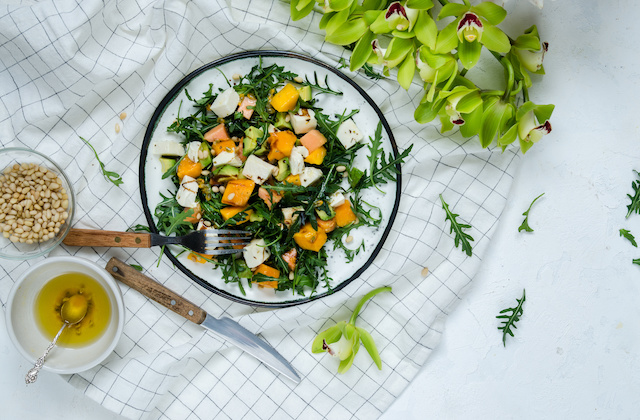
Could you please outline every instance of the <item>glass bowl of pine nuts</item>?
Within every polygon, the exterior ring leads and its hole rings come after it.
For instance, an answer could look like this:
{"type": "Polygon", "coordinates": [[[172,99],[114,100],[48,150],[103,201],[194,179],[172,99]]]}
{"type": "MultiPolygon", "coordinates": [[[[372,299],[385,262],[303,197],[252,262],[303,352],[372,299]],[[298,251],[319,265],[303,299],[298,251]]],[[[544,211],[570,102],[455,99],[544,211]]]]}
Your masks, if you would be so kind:
{"type": "Polygon", "coordinates": [[[45,255],[61,243],[70,228],[74,211],[74,197],[71,184],[61,167],[46,156],[34,150],[20,147],[0,148],[0,258],[13,259],[28,259],[45,255]]]}

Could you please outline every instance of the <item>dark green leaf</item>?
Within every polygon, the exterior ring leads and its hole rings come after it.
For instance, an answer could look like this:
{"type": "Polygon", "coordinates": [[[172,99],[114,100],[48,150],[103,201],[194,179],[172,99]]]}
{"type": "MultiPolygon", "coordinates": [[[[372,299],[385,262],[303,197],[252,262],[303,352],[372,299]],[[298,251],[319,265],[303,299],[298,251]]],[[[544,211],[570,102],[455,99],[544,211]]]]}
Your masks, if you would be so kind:
{"type": "Polygon", "coordinates": [[[528,232],[533,232],[533,229],[529,227],[528,221],[529,213],[533,205],[538,199],[544,195],[544,193],[542,193],[533,200],[530,205],[528,209],[522,214],[525,218],[522,223],[520,227],[518,228],[518,232],[520,232],[524,230],[528,232]]]}
{"type": "Polygon", "coordinates": [[[503,346],[506,346],[506,340],[507,334],[513,337],[514,335],[512,328],[517,328],[515,323],[519,321],[523,313],[523,304],[526,298],[525,295],[525,291],[523,288],[523,294],[521,299],[517,299],[518,305],[514,308],[510,308],[504,309],[499,313],[502,314],[495,317],[499,319],[504,319],[503,324],[497,328],[503,331],[503,346]]]}
{"type": "Polygon", "coordinates": [[[472,247],[469,241],[474,241],[474,238],[470,235],[463,231],[463,229],[470,229],[471,225],[461,223],[457,221],[458,214],[453,213],[450,209],[440,193],[440,198],[442,205],[442,207],[445,211],[445,221],[449,220],[451,225],[450,228],[450,233],[455,233],[454,242],[457,248],[460,244],[462,249],[468,256],[472,256],[472,247]]]}

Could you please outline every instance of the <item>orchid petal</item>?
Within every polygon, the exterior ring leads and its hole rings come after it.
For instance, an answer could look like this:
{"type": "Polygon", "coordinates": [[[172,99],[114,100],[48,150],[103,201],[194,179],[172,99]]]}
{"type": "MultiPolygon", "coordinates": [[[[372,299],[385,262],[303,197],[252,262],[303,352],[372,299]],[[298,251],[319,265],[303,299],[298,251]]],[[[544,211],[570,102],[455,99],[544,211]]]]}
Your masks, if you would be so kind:
{"type": "Polygon", "coordinates": [[[470,12],[466,12],[458,22],[456,30],[457,30],[457,35],[460,42],[466,41],[470,43],[476,41],[480,42],[481,41],[484,28],[483,24],[479,17],[474,13],[470,12]]]}
{"type": "Polygon", "coordinates": [[[450,53],[453,49],[457,48],[459,42],[457,34],[457,26],[456,21],[453,21],[439,32],[436,42],[436,47],[434,52],[440,54],[446,53],[450,53]]]}
{"type": "Polygon", "coordinates": [[[509,128],[504,135],[500,136],[498,140],[498,145],[502,147],[504,151],[506,147],[506,146],[513,143],[517,137],[517,130],[518,126],[519,125],[515,124],[509,128]]]}
{"type": "Polygon", "coordinates": [[[353,0],[324,0],[324,10],[325,12],[332,11],[341,11],[350,8],[353,2],[353,0]]]}
{"type": "Polygon", "coordinates": [[[438,32],[437,27],[434,21],[426,10],[422,10],[418,16],[415,26],[415,35],[418,40],[424,45],[432,49],[435,49],[438,32]]]}
{"type": "Polygon", "coordinates": [[[346,45],[354,43],[362,37],[367,30],[367,26],[362,18],[358,18],[351,20],[349,20],[342,25],[331,35],[327,34],[326,39],[328,42],[339,45],[346,45]]]}
{"type": "Polygon", "coordinates": [[[406,55],[406,57],[398,69],[397,79],[400,85],[406,90],[408,90],[415,74],[415,70],[416,64],[412,52],[406,55]]]}
{"type": "Polygon", "coordinates": [[[482,126],[483,106],[478,106],[471,112],[466,114],[462,114],[463,119],[465,120],[465,124],[460,127],[460,132],[463,136],[467,137],[471,137],[478,134],[482,126]]]}
{"type": "MultiPolygon", "coordinates": [[[[375,20],[371,24],[370,22],[369,28],[372,32],[376,34],[387,33],[391,32],[392,28],[388,24],[385,18],[385,12],[381,11],[375,20]]],[[[368,16],[367,20],[370,18],[368,16]]]]}
{"type": "Polygon", "coordinates": [[[482,128],[479,134],[479,138],[482,146],[484,148],[488,147],[499,132],[506,112],[509,112],[508,104],[496,98],[491,98],[489,104],[485,104],[482,121],[482,128]]]}
{"type": "Polygon", "coordinates": [[[438,15],[437,19],[439,20],[445,17],[454,16],[459,16],[468,11],[469,7],[465,5],[456,3],[448,3],[443,6],[438,15]]]}
{"type": "Polygon", "coordinates": [[[507,11],[502,7],[494,3],[490,2],[483,2],[471,8],[471,10],[484,18],[492,25],[497,25],[503,21],[507,15],[507,11]]]}
{"type": "Polygon", "coordinates": [[[546,43],[542,43],[542,48],[538,51],[534,52],[527,50],[519,49],[515,49],[515,54],[518,58],[522,65],[529,71],[533,73],[537,73],[543,70],[542,65],[545,54],[548,48],[548,43],[544,42],[546,43]]]}
{"type": "Polygon", "coordinates": [[[372,51],[372,41],[374,40],[375,34],[370,31],[366,31],[362,38],[357,42],[355,47],[352,53],[350,61],[350,70],[354,71],[362,67],[366,63],[370,56],[372,51]]]}
{"type": "Polygon", "coordinates": [[[329,343],[325,340],[323,340],[323,350],[327,351],[331,356],[339,358],[340,360],[344,360],[351,356],[353,351],[353,343],[351,339],[349,339],[343,334],[337,342],[329,343]]]}
{"type": "Polygon", "coordinates": [[[381,370],[382,365],[381,363],[381,359],[374,341],[372,337],[369,332],[361,328],[356,327],[360,337],[360,339],[363,345],[375,363],[377,367],[381,370]]]}
{"type": "Polygon", "coordinates": [[[290,6],[290,11],[292,18],[292,20],[296,21],[301,19],[307,16],[313,9],[316,4],[315,0],[292,0],[290,6]]]}
{"type": "Polygon", "coordinates": [[[360,344],[360,340],[358,339],[354,345],[353,348],[351,355],[346,359],[341,361],[338,368],[338,373],[344,373],[349,370],[352,365],[356,355],[359,350],[360,344]]]}
{"type": "Polygon", "coordinates": [[[324,342],[331,344],[339,340],[342,335],[342,331],[347,321],[342,321],[329,328],[317,335],[312,344],[312,353],[320,353],[324,352],[323,345],[324,342]]]}
{"type": "Polygon", "coordinates": [[[348,10],[343,10],[333,14],[331,18],[327,23],[325,29],[327,35],[332,34],[342,26],[348,19],[350,14],[348,10]]]}
{"type": "Polygon", "coordinates": [[[393,38],[390,42],[385,53],[384,58],[389,68],[393,68],[403,62],[407,54],[411,54],[414,47],[413,39],[393,38]]]}
{"type": "Polygon", "coordinates": [[[406,7],[414,9],[425,10],[432,8],[434,5],[432,1],[433,0],[407,0],[405,4],[405,8],[406,7]]]}
{"type": "Polygon", "coordinates": [[[511,45],[508,37],[503,31],[498,28],[494,26],[489,25],[485,25],[481,41],[484,46],[489,50],[501,53],[506,53],[510,51],[511,45]]]}
{"type": "Polygon", "coordinates": [[[459,44],[458,48],[458,52],[460,61],[465,68],[469,69],[475,66],[480,58],[482,46],[479,42],[470,42],[464,41],[459,44]]]}
{"type": "Polygon", "coordinates": [[[385,14],[385,19],[390,28],[400,30],[406,30],[410,26],[410,22],[406,8],[399,2],[397,1],[390,4],[385,14]]]}

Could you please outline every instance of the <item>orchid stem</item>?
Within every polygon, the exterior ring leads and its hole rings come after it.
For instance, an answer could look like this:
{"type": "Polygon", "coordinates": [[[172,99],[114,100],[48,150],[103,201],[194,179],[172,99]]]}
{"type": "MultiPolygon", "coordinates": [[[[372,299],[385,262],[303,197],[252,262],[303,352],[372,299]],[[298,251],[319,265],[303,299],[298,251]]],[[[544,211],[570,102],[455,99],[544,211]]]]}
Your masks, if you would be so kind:
{"type": "Polygon", "coordinates": [[[355,325],[356,319],[363,305],[370,299],[379,293],[392,290],[392,288],[388,286],[384,286],[386,287],[381,287],[373,290],[366,294],[359,302],[354,310],[349,322],[350,324],[355,325]]]}
{"type": "Polygon", "coordinates": [[[507,83],[503,97],[503,99],[505,102],[509,100],[513,86],[514,82],[514,71],[513,66],[509,60],[504,57],[500,61],[505,68],[507,72],[507,83]]]}

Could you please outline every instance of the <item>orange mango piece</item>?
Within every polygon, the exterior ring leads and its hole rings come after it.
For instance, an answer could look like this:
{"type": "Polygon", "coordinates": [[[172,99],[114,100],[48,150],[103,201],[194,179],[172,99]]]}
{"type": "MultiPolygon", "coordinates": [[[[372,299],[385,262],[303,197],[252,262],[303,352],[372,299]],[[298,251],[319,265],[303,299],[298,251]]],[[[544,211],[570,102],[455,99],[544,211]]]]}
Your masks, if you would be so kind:
{"type": "Polygon", "coordinates": [[[222,152],[227,152],[234,153],[236,145],[234,141],[232,140],[222,140],[220,141],[214,141],[212,145],[212,149],[214,150],[216,155],[220,154],[222,152]]]}
{"type": "Polygon", "coordinates": [[[198,217],[197,217],[201,212],[200,202],[195,204],[197,205],[193,208],[185,208],[185,212],[191,209],[193,209],[193,211],[192,215],[185,218],[185,221],[192,223],[198,223],[199,221],[198,217]]]}
{"type": "Polygon", "coordinates": [[[249,218],[249,216],[253,213],[253,209],[247,210],[247,206],[231,206],[229,207],[225,207],[220,210],[222,216],[225,221],[231,218],[241,212],[245,212],[246,214],[241,221],[237,222],[237,224],[245,223],[249,218]]]}
{"type": "Polygon", "coordinates": [[[210,142],[214,142],[216,140],[225,140],[230,138],[227,130],[224,124],[220,124],[207,131],[204,135],[204,139],[210,142]]]}
{"type": "Polygon", "coordinates": [[[330,219],[325,221],[318,218],[319,219],[316,219],[318,227],[327,233],[331,232],[332,231],[336,228],[336,223],[335,218],[330,219]]]}
{"type": "Polygon", "coordinates": [[[190,260],[197,263],[203,264],[211,260],[211,259],[215,256],[206,254],[198,253],[193,251],[186,257],[190,260]]]}
{"type": "Polygon", "coordinates": [[[254,111],[254,108],[257,102],[256,98],[251,95],[246,95],[242,100],[237,111],[237,112],[241,112],[246,119],[250,119],[254,111]]]}
{"type": "Polygon", "coordinates": [[[249,179],[239,179],[235,180],[232,180],[227,183],[223,196],[221,200],[223,204],[226,204],[239,207],[246,206],[255,186],[255,182],[249,179]]]}
{"type": "Polygon", "coordinates": [[[273,204],[277,203],[283,198],[283,194],[279,193],[276,191],[271,191],[271,194],[266,188],[260,187],[258,191],[258,196],[265,202],[269,209],[271,209],[273,204]],[[273,203],[271,202],[273,197],[273,203]]]}
{"type": "Polygon", "coordinates": [[[346,200],[343,204],[339,206],[334,208],[336,214],[334,218],[337,226],[342,227],[346,226],[356,221],[357,218],[351,207],[350,201],[346,200]]]}
{"type": "Polygon", "coordinates": [[[308,149],[309,153],[313,153],[317,149],[323,146],[327,141],[326,137],[322,133],[316,129],[313,129],[300,138],[300,143],[308,149]]]}
{"type": "Polygon", "coordinates": [[[184,156],[177,168],[177,175],[180,180],[182,180],[186,174],[187,175],[195,179],[195,178],[199,177],[202,171],[202,165],[198,162],[194,162],[187,157],[189,156],[184,156]]]}
{"type": "Polygon", "coordinates": [[[322,146],[309,153],[308,157],[307,157],[303,160],[307,163],[315,165],[321,165],[327,153],[326,147],[322,146]]]}
{"type": "Polygon", "coordinates": [[[290,111],[294,109],[298,101],[299,93],[295,86],[294,86],[288,82],[283,88],[272,97],[270,102],[272,107],[279,112],[286,112],[290,111]]]}
{"type": "Polygon", "coordinates": [[[288,183],[300,186],[301,184],[300,178],[299,175],[290,175],[285,178],[285,182],[288,183]]]}
{"type": "Polygon", "coordinates": [[[281,131],[277,131],[271,134],[269,138],[270,146],[270,150],[268,156],[268,161],[274,161],[290,156],[292,150],[297,139],[296,135],[291,130],[285,130],[281,131]]]}
{"type": "Polygon", "coordinates": [[[262,274],[269,277],[275,278],[279,278],[280,276],[280,271],[277,269],[269,266],[263,263],[259,265],[256,269],[254,273],[257,274],[262,274]]]}
{"type": "Polygon", "coordinates": [[[309,250],[313,251],[318,252],[327,241],[327,236],[324,230],[320,229],[316,230],[312,227],[311,223],[306,223],[300,230],[300,231],[294,234],[293,237],[294,241],[303,249],[309,250]]]}

